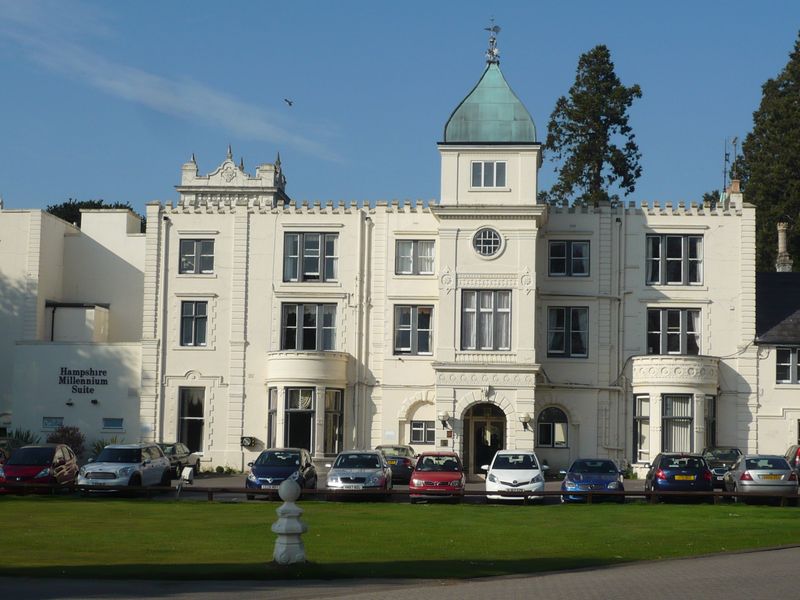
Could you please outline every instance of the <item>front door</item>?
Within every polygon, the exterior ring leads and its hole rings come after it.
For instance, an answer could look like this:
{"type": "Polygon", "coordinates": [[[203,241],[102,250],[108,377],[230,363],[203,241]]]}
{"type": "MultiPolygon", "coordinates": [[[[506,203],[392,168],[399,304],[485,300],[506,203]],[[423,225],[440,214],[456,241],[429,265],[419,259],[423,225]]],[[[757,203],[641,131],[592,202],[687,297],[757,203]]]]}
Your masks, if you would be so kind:
{"type": "Polygon", "coordinates": [[[504,448],[505,440],[505,415],[495,404],[485,403],[472,407],[465,416],[468,434],[465,446],[465,460],[471,474],[481,474],[481,466],[489,464],[497,451],[504,448]]]}

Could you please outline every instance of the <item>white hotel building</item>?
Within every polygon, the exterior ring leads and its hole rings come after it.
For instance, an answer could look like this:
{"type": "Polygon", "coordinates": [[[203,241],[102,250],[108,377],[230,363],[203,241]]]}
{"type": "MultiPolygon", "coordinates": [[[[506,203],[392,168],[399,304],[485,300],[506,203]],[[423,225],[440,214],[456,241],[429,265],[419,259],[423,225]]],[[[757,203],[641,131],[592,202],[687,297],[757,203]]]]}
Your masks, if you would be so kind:
{"type": "Polygon", "coordinates": [[[782,346],[756,345],[755,211],[734,187],[717,205],[666,203],[559,207],[537,203],[537,175],[542,155],[532,118],[506,82],[496,61],[490,61],[475,88],[451,113],[441,143],[441,197],[436,203],[295,204],[287,195],[280,159],[249,174],[229,156],[212,174],[200,175],[193,159],[183,166],[176,204],[149,203],[146,234],[138,234],[138,220],[124,211],[88,211],[80,230],[40,211],[0,211],[0,273],[5,290],[0,387],[0,426],[46,432],[59,423],[80,425],[89,438],[180,440],[203,453],[203,463],[241,468],[266,446],[302,446],[320,459],[344,449],[399,442],[423,450],[454,448],[472,474],[499,448],[533,449],[555,469],[580,456],[602,456],[641,465],[663,450],[699,451],[712,442],[778,454],[797,439],[800,401],[786,389],[798,389],[796,339],[782,346]],[[80,393],[59,376],[62,369],[103,371],[105,382],[80,393]],[[777,382],[775,356],[795,356],[793,379],[777,382]]]}

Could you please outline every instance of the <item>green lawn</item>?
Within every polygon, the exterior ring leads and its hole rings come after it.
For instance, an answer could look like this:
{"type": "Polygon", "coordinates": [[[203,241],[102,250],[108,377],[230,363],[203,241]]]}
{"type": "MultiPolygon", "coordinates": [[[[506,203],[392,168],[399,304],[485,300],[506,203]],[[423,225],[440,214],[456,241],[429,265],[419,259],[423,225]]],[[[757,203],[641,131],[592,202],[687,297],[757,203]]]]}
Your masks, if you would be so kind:
{"type": "Polygon", "coordinates": [[[473,577],[547,571],[792,544],[800,542],[800,509],[763,506],[611,504],[586,506],[418,505],[357,502],[333,503],[307,501],[301,504],[310,531],[303,536],[309,561],[306,565],[280,568],[270,564],[275,536],[270,530],[278,502],[229,503],[188,501],[179,502],[117,499],[30,498],[0,497],[3,547],[0,575],[92,577],[241,579],[372,577],[473,577]]]}

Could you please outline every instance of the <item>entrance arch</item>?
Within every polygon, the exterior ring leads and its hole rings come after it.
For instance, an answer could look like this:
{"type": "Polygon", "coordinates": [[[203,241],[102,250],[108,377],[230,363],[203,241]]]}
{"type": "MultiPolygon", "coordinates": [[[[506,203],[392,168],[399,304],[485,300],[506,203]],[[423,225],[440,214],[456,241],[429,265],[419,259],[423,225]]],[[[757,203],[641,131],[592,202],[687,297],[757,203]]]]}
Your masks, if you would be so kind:
{"type": "Polygon", "coordinates": [[[464,426],[464,449],[463,456],[465,464],[469,473],[476,474],[481,473],[480,466],[490,463],[496,451],[505,448],[507,440],[506,416],[503,410],[494,403],[484,402],[472,405],[464,414],[463,420],[464,426]]]}

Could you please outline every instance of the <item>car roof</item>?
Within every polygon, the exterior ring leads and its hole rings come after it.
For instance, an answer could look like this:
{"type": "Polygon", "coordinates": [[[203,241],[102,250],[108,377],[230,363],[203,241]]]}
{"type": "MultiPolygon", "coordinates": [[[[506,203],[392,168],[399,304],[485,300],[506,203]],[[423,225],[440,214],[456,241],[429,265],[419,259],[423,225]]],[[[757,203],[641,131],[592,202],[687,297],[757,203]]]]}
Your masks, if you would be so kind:
{"type": "Polygon", "coordinates": [[[516,450],[507,449],[503,450],[498,450],[495,455],[506,454],[526,454],[533,455],[536,453],[532,450],[516,450]]]}
{"type": "Polygon", "coordinates": [[[277,447],[273,448],[267,448],[261,452],[298,452],[305,451],[304,449],[292,447],[280,448],[282,447],[277,447]]]}
{"type": "Polygon", "coordinates": [[[776,458],[785,459],[784,455],[765,454],[744,454],[742,458],[748,459],[752,459],[765,458],[774,459],[776,458]]]}
{"type": "Polygon", "coordinates": [[[156,445],[155,443],[136,443],[134,444],[110,444],[104,447],[106,448],[121,449],[139,449],[149,447],[156,445]]]}
{"type": "Polygon", "coordinates": [[[431,451],[427,452],[420,453],[420,457],[431,456],[443,456],[459,458],[458,454],[454,452],[450,451],[431,451]]]}
{"type": "Polygon", "coordinates": [[[59,443],[46,443],[42,444],[36,444],[26,445],[17,449],[40,448],[55,448],[61,446],[65,446],[65,444],[59,443]]]}

